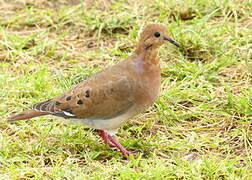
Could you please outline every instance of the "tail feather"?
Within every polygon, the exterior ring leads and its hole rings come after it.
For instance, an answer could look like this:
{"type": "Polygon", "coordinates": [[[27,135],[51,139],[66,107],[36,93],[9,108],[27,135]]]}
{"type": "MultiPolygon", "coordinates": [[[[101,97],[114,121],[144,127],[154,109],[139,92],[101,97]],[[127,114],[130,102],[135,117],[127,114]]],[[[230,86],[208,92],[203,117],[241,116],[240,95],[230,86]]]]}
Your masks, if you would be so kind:
{"type": "Polygon", "coordinates": [[[24,111],[19,114],[12,116],[8,118],[7,119],[8,122],[14,122],[20,120],[29,119],[35,117],[46,115],[50,114],[47,112],[43,112],[35,110],[27,110],[25,111],[24,111]]]}

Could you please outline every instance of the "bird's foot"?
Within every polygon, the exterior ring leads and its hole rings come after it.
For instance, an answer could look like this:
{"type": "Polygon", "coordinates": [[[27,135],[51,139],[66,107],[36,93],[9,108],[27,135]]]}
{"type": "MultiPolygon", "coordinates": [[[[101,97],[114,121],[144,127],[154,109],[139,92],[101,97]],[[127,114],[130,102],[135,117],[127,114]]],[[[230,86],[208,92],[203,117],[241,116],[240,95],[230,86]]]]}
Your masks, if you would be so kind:
{"type": "Polygon", "coordinates": [[[121,151],[121,153],[125,155],[126,156],[130,155],[131,154],[136,155],[137,150],[131,151],[127,151],[119,142],[114,135],[111,135],[107,134],[108,136],[109,141],[116,147],[121,151]]]}
{"type": "Polygon", "coordinates": [[[99,135],[105,144],[106,144],[113,148],[113,147],[117,147],[115,145],[111,144],[109,138],[108,137],[108,133],[106,131],[102,130],[98,130],[99,135]]]}
{"type": "Polygon", "coordinates": [[[131,155],[136,155],[137,150],[131,151],[127,151],[119,142],[114,135],[110,135],[104,130],[98,130],[99,135],[102,139],[104,143],[109,145],[110,147],[114,148],[118,148],[121,152],[123,155],[127,156],[133,154],[131,155]]]}

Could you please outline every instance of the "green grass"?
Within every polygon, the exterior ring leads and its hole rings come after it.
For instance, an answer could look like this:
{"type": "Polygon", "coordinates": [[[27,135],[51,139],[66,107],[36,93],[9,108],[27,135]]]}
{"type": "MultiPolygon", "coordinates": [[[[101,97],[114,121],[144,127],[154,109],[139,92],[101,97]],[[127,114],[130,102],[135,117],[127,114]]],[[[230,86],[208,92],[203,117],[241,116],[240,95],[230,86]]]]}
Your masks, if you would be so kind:
{"type": "Polygon", "coordinates": [[[0,115],[2,120],[0,124],[0,179],[158,179],[250,179],[252,175],[252,53],[252,2],[248,0],[198,0],[178,1],[172,0],[148,1],[110,1],[106,0],[94,1],[68,1],[64,0],[50,1],[42,0],[34,1],[20,1],[13,3],[1,2],[0,33],[0,115]],[[29,107],[36,102],[43,101],[59,94],[98,71],[125,59],[134,49],[140,31],[149,23],[160,23],[166,25],[173,38],[183,45],[180,49],[168,44],[160,49],[160,55],[162,70],[162,89],[160,97],[152,108],[136,117],[119,129],[118,140],[130,150],[139,149],[139,154],[128,158],[102,144],[96,131],[85,127],[62,123],[50,117],[42,117],[7,125],[4,118],[29,107]]]}

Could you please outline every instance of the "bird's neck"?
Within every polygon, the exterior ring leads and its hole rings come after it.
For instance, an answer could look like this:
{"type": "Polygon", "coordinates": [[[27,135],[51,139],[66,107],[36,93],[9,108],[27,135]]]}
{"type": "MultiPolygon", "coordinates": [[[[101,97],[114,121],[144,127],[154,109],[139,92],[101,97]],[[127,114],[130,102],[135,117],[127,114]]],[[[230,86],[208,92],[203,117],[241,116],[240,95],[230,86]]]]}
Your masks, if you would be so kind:
{"type": "Polygon", "coordinates": [[[136,50],[135,49],[134,55],[138,57],[137,59],[141,60],[142,61],[147,64],[151,63],[153,64],[157,64],[159,63],[158,60],[157,56],[158,52],[158,48],[156,48],[152,46],[147,47],[145,46],[139,45],[136,50]]]}

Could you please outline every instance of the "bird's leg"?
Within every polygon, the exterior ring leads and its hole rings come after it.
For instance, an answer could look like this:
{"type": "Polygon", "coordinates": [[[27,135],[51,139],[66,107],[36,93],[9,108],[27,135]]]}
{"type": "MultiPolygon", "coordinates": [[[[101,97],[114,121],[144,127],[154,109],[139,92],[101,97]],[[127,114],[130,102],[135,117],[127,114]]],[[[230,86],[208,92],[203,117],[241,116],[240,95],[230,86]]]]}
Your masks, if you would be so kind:
{"type": "Polygon", "coordinates": [[[106,131],[102,130],[98,130],[99,135],[105,144],[107,144],[111,147],[117,147],[115,145],[111,144],[109,138],[108,140],[108,135],[106,131]]]}
{"type": "Polygon", "coordinates": [[[122,152],[122,154],[126,155],[135,154],[136,151],[127,151],[119,142],[116,138],[115,135],[113,135],[107,134],[109,141],[122,152]]]}

